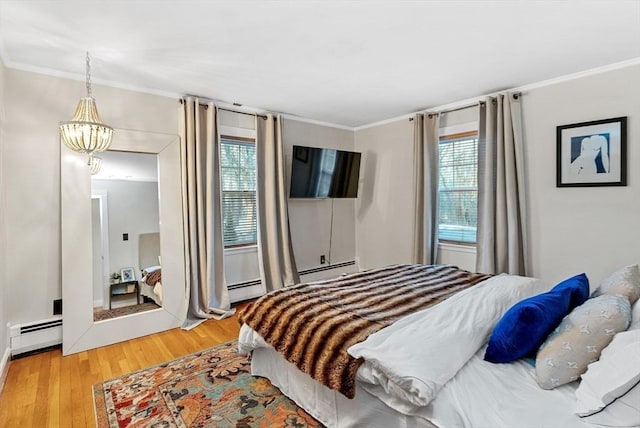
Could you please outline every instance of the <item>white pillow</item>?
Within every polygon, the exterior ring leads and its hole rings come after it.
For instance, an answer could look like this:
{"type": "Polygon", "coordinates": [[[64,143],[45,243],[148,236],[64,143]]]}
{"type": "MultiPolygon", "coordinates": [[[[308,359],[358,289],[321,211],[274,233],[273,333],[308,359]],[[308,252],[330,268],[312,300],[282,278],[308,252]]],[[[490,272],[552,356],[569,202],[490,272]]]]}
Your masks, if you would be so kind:
{"type": "Polygon", "coordinates": [[[640,329],[640,300],[636,301],[632,306],[632,308],[631,323],[628,329],[629,330],[635,330],[640,329]]]}
{"type": "Polygon", "coordinates": [[[577,404],[574,412],[589,422],[613,426],[630,426],[640,424],[640,330],[619,332],[613,340],[602,352],[600,360],[589,365],[587,372],[582,375],[582,380],[576,391],[577,404]]]}
{"type": "Polygon", "coordinates": [[[148,274],[160,269],[161,269],[161,266],[150,266],[142,269],[143,274],[148,274]]]}

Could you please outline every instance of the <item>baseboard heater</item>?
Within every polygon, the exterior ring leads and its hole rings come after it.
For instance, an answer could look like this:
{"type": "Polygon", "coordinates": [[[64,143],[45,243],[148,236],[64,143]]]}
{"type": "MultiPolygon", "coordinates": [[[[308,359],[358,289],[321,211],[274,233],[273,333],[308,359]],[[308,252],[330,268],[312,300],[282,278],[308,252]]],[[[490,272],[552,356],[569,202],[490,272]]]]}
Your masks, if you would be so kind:
{"type": "Polygon", "coordinates": [[[13,359],[22,355],[50,348],[62,344],[62,316],[53,318],[10,326],[10,342],[11,358],[13,359]]]}
{"type": "MultiPolygon", "coordinates": [[[[304,275],[340,268],[355,265],[355,260],[330,265],[326,265],[301,271],[299,271],[299,275],[304,275]]],[[[261,280],[259,279],[232,284],[227,285],[228,290],[238,289],[257,285],[261,284],[261,280]]]]}
{"type": "Polygon", "coordinates": [[[257,285],[261,284],[261,279],[256,279],[258,280],[252,280],[239,283],[231,284],[227,286],[228,290],[238,289],[257,285]]]}
{"type": "Polygon", "coordinates": [[[301,271],[299,271],[299,275],[305,275],[339,268],[355,265],[355,260],[350,260],[352,261],[348,261],[329,265],[325,265],[301,271]]]}

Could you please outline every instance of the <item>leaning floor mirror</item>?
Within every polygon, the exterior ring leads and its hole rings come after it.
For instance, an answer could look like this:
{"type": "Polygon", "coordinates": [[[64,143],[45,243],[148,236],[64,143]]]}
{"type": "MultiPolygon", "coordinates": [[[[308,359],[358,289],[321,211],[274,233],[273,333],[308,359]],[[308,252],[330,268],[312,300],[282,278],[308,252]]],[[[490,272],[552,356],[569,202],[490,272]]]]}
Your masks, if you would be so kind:
{"type": "Polygon", "coordinates": [[[72,151],[63,146],[61,156],[61,187],[63,326],[63,355],[66,355],[180,326],[186,314],[185,281],[179,138],[175,135],[159,134],[137,131],[118,130],[109,151],[99,154],[102,164],[99,172],[92,177],[87,164],[87,156],[72,151]]]}

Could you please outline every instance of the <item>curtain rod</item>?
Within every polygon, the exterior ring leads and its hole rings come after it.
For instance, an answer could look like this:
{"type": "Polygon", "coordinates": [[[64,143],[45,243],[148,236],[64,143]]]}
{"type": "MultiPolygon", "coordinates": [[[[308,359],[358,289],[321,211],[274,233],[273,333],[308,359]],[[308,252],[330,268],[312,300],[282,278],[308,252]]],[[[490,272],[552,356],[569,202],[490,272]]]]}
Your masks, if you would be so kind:
{"type": "MultiPolygon", "coordinates": [[[[253,116],[259,117],[266,120],[268,116],[255,113],[251,113],[230,109],[231,108],[218,107],[219,110],[222,110],[235,113],[253,116]]],[[[206,107],[204,108],[208,108],[207,104],[200,103],[200,105],[206,107]]],[[[184,103],[184,99],[179,99],[179,101],[182,105],[184,103]]]]}
{"type": "Polygon", "coordinates": [[[266,120],[268,118],[266,117],[268,116],[255,113],[251,113],[239,111],[227,108],[219,107],[217,108],[220,110],[222,110],[230,112],[247,115],[259,117],[266,120]]]}
{"type": "MultiPolygon", "coordinates": [[[[471,104],[455,108],[447,109],[434,112],[428,112],[429,117],[436,115],[444,114],[456,111],[458,111],[477,106],[481,106],[485,104],[485,101],[480,100],[478,102],[471,104]]],[[[521,95],[521,92],[515,92],[511,94],[516,101],[521,95]]],[[[408,119],[413,122],[414,118],[412,117],[408,119]]],[[[495,104],[495,97],[493,101],[495,104]]]]}

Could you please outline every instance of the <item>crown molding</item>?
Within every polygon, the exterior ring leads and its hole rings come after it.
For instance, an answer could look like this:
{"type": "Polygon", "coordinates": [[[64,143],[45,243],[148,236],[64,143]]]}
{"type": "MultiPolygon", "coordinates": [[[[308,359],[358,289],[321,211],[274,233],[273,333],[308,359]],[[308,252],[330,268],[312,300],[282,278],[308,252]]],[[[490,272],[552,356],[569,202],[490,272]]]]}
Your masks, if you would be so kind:
{"type": "Polygon", "coordinates": [[[594,68],[537,82],[483,95],[454,102],[443,105],[437,106],[381,121],[355,127],[353,131],[358,131],[406,119],[411,117],[417,113],[434,112],[468,106],[483,100],[487,97],[494,96],[502,92],[520,92],[525,93],[532,90],[557,84],[621,69],[637,65],[640,65],[640,57],[631,59],[594,68]]]}

